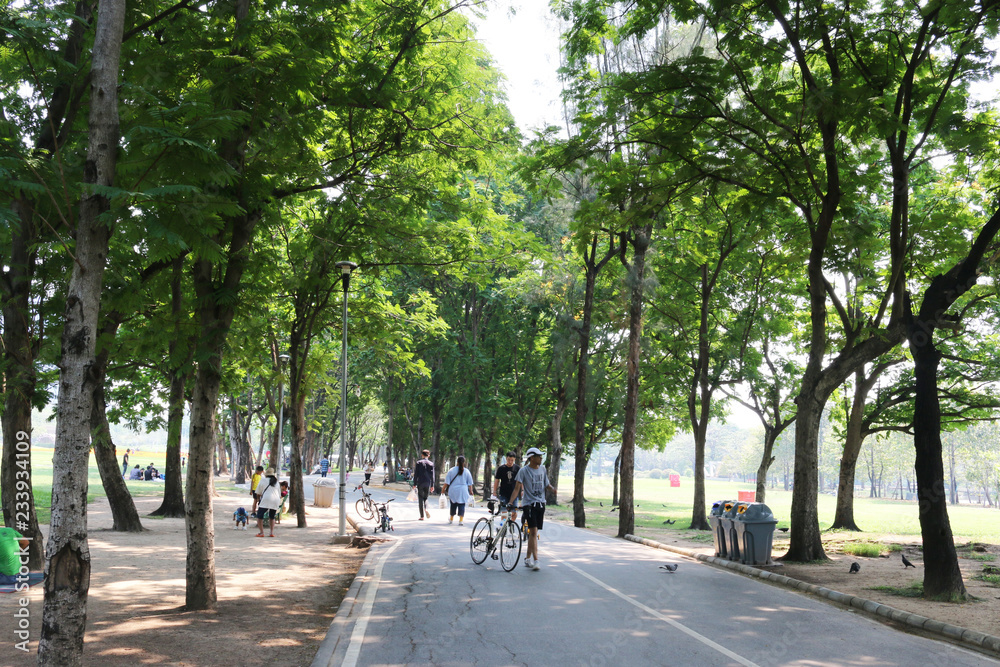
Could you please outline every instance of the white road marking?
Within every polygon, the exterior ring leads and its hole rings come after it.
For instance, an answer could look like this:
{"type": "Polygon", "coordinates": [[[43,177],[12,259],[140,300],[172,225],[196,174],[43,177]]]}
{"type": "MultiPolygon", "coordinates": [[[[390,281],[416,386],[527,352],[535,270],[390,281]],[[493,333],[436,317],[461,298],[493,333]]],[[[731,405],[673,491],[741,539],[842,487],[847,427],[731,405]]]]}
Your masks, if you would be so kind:
{"type": "Polygon", "coordinates": [[[672,619],[637,601],[566,561],[553,557],[552,559],[568,567],[592,582],[629,603],[722,654],[746,667],[759,667],[758,665],[729,650],[701,634],[672,619]]]}
{"type": "Polygon", "coordinates": [[[362,609],[353,629],[342,667],[356,667],[368,623],[372,610],[386,560],[399,545],[403,542],[403,538],[399,538],[380,558],[367,585],[367,590],[362,609]]]}

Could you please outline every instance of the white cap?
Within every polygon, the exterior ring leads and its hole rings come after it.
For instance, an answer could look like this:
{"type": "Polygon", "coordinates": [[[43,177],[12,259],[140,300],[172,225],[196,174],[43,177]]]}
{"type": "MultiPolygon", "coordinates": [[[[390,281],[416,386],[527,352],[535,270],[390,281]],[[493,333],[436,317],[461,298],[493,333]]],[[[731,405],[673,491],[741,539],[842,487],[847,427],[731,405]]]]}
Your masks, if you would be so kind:
{"type": "Polygon", "coordinates": [[[526,458],[529,458],[534,455],[542,456],[543,454],[541,450],[535,447],[531,447],[526,453],[526,458]]]}

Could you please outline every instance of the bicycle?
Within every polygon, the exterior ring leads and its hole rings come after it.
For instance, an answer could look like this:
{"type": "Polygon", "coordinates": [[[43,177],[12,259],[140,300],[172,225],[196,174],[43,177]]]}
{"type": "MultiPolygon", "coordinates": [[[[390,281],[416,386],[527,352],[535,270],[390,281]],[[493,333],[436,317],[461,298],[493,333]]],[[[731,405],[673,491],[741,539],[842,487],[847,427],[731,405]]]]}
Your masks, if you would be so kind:
{"type": "Polygon", "coordinates": [[[356,503],[356,510],[363,519],[370,520],[375,518],[376,512],[375,507],[376,503],[372,500],[371,495],[367,493],[363,485],[359,485],[353,490],[357,491],[360,490],[363,496],[356,503]]]}
{"type": "Polygon", "coordinates": [[[470,552],[473,562],[478,565],[483,563],[489,556],[500,562],[502,568],[509,573],[515,568],[520,558],[522,545],[522,531],[515,521],[509,520],[508,507],[506,503],[499,503],[499,507],[494,496],[487,503],[488,517],[481,517],[473,528],[470,544],[470,552]],[[499,514],[501,521],[500,526],[495,529],[493,524],[499,514]]]}
{"type": "Polygon", "coordinates": [[[375,529],[376,534],[381,527],[382,533],[384,533],[395,529],[391,526],[392,518],[388,514],[387,508],[388,504],[396,499],[390,499],[383,503],[373,503],[379,516],[379,520],[375,529]]]}

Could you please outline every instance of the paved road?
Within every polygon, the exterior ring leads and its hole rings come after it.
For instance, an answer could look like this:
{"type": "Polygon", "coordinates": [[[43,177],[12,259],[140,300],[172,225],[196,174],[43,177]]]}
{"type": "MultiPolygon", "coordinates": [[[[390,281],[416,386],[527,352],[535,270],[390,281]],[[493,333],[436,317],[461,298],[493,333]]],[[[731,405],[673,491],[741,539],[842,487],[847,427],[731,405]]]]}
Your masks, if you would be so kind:
{"type": "MultiPolygon", "coordinates": [[[[375,564],[345,625],[341,617],[338,648],[328,664],[348,667],[396,665],[695,665],[701,667],[739,665],[905,665],[909,667],[1000,665],[997,661],[953,645],[900,632],[855,613],[755,580],[658,550],[553,523],[542,532],[540,572],[521,566],[507,574],[495,560],[476,567],[469,555],[471,524],[484,512],[472,509],[464,527],[448,525],[445,511],[433,511],[431,521],[417,522],[415,503],[405,503],[400,495],[374,490],[375,498],[393,497],[394,543],[377,548],[375,564]],[[669,575],[657,567],[664,562],[679,563],[678,572],[669,575]]],[[[351,507],[359,494],[349,493],[351,507]]]]}

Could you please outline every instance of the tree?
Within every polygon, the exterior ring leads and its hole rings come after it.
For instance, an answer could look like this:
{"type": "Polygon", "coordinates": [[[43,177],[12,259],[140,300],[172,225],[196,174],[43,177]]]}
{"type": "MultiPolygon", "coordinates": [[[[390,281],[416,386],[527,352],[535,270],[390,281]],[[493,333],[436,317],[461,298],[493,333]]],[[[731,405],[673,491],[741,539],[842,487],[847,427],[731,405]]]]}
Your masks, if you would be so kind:
{"type": "Polygon", "coordinates": [[[73,268],[67,292],[65,320],[61,348],[59,406],[53,467],[52,511],[45,572],[45,596],[39,648],[39,665],[82,665],[87,593],[90,576],[90,557],[86,534],[86,496],[91,417],[95,387],[90,369],[94,362],[102,281],[111,227],[105,216],[111,205],[106,193],[114,184],[119,134],[117,85],[126,4],[121,0],[103,0],[99,3],[92,58],[87,161],[85,181],[90,186],[80,200],[73,268]]]}

